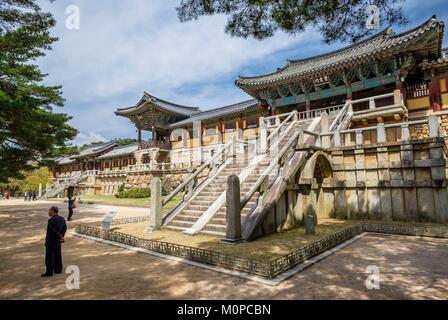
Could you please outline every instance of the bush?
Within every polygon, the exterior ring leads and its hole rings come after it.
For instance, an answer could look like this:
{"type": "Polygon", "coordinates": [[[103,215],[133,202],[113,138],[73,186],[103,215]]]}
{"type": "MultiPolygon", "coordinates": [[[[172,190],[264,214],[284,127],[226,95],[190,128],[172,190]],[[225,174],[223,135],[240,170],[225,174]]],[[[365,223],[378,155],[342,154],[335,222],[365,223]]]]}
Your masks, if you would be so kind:
{"type": "Polygon", "coordinates": [[[150,188],[132,188],[134,189],[123,190],[116,194],[115,197],[118,198],[128,198],[135,199],[142,198],[146,198],[150,197],[151,193],[151,192],[150,188]]]}

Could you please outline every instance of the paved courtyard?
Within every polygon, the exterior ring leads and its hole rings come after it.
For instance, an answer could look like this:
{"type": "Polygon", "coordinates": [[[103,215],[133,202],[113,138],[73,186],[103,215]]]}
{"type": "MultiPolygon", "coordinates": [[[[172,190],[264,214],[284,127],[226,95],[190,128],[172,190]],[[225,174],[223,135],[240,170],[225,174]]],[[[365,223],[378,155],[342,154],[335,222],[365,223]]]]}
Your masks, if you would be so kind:
{"type": "MultiPolygon", "coordinates": [[[[43,248],[48,207],[54,202],[26,203],[22,200],[0,200],[0,299],[448,299],[448,240],[411,237],[369,235],[274,287],[173,261],[137,253],[68,235],[63,250],[64,265],[77,265],[81,272],[80,290],[67,290],[65,284],[66,274],[41,279],[40,274],[44,271],[43,248]],[[368,290],[364,284],[367,277],[366,268],[373,265],[379,266],[381,279],[380,290],[368,290]]],[[[143,215],[148,213],[147,209],[98,205],[81,205],[75,213],[74,221],[69,223],[69,230],[73,231],[73,224],[100,220],[107,211],[117,211],[117,218],[143,215]]],[[[63,216],[67,216],[65,205],[59,203],[63,216]]]]}

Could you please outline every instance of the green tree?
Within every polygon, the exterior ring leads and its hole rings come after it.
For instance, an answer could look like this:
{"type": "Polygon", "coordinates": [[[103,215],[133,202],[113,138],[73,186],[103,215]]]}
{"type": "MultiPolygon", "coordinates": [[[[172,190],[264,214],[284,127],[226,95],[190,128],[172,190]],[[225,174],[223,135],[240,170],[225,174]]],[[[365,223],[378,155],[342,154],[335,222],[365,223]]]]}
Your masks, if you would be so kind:
{"type": "Polygon", "coordinates": [[[325,42],[330,43],[338,40],[343,42],[356,41],[374,32],[374,28],[367,28],[366,23],[373,12],[368,7],[374,5],[378,10],[381,25],[392,24],[406,24],[407,20],[403,13],[401,5],[405,0],[182,0],[177,10],[180,21],[185,22],[197,19],[202,16],[221,14],[229,16],[225,31],[233,36],[247,38],[263,39],[272,36],[278,29],[290,34],[297,34],[303,32],[309,26],[315,27],[322,35],[325,42]]]}
{"type": "Polygon", "coordinates": [[[0,193],[4,193],[9,190],[13,195],[19,192],[23,192],[29,190],[38,192],[39,184],[42,183],[42,186],[45,187],[46,183],[52,183],[52,174],[50,170],[46,167],[40,167],[30,171],[25,171],[21,173],[23,177],[19,179],[17,178],[10,178],[7,183],[0,183],[0,193]]]}
{"type": "Polygon", "coordinates": [[[114,140],[116,141],[116,143],[121,146],[126,145],[137,143],[138,141],[137,139],[129,138],[118,138],[114,140]]]}
{"type": "Polygon", "coordinates": [[[67,114],[53,113],[54,106],[62,106],[64,101],[61,94],[61,86],[46,86],[41,83],[45,76],[34,63],[37,58],[45,55],[44,52],[51,49],[51,44],[58,39],[51,36],[49,30],[55,25],[55,21],[50,13],[42,12],[35,0],[2,0],[0,4],[0,182],[5,182],[9,177],[22,177],[24,171],[32,169],[31,162],[41,165],[47,165],[55,154],[55,149],[64,147],[66,142],[74,138],[78,131],[66,123],[71,119],[67,114]]]}

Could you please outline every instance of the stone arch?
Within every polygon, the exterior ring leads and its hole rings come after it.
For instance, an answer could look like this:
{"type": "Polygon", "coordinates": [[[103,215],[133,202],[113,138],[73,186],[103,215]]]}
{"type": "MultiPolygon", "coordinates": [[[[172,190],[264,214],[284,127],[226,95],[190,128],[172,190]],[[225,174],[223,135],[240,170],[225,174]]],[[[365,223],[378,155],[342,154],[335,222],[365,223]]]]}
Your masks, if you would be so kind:
{"type": "Polygon", "coordinates": [[[332,177],[333,173],[332,165],[331,164],[331,160],[328,154],[322,151],[316,152],[307,160],[303,169],[301,172],[299,181],[310,181],[313,179],[318,179],[322,181],[324,178],[328,178],[332,177]],[[316,173],[318,175],[316,178],[316,173]]]}
{"type": "Polygon", "coordinates": [[[314,217],[315,224],[317,224],[318,217],[329,217],[333,216],[334,201],[333,196],[332,189],[324,189],[324,185],[323,183],[325,178],[331,178],[333,175],[333,171],[330,158],[328,154],[322,151],[317,151],[308,159],[300,173],[299,179],[299,185],[303,186],[302,190],[305,192],[304,197],[306,204],[304,209],[303,216],[310,215],[314,217]]]}

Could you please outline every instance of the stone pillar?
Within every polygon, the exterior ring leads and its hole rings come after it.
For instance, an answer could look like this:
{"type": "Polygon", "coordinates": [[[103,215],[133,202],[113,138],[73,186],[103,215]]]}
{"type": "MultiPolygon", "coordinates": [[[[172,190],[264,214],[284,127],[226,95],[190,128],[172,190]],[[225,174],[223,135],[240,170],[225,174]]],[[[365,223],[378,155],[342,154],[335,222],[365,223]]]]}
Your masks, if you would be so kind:
{"type": "Polygon", "coordinates": [[[38,197],[41,198],[42,196],[42,187],[43,187],[41,182],[40,184],[39,182],[38,197]]]}
{"type": "MultiPolygon", "coordinates": [[[[330,122],[328,113],[324,112],[321,116],[321,132],[323,133],[327,133],[329,132],[330,122]]],[[[331,147],[331,137],[329,136],[323,136],[321,141],[322,145],[323,148],[326,149],[331,147]]]]}
{"type": "Polygon", "coordinates": [[[308,204],[306,208],[305,219],[305,226],[306,234],[309,235],[314,235],[315,233],[315,226],[317,223],[317,206],[316,191],[315,186],[311,186],[311,188],[309,194],[309,199],[308,204]]]}
{"type": "Polygon", "coordinates": [[[410,134],[409,125],[407,124],[403,124],[401,127],[401,140],[404,141],[409,141],[410,139],[410,134]]]}
{"type": "Polygon", "coordinates": [[[385,127],[384,123],[378,123],[377,126],[377,143],[385,143],[387,139],[385,127]]]}
{"type": "Polygon", "coordinates": [[[335,147],[337,147],[341,146],[341,135],[339,130],[336,130],[334,133],[333,139],[333,143],[335,147]]]}
{"type": "Polygon", "coordinates": [[[440,137],[440,131],[439,118],[436,116],[429,116],[428,120],[429,132],[429,138],[433,138],[440,137]]]}
{"type": "Polygon", "coordinates": [[[154,177],[151,183],[151,199],[150,224],[149,231],[157,230],[162,227],[162,184],[160,178],[154,177]]]}
{"type": "Polygon", "coordinates": [[[363,134],[362,130],[357,130],[356,133],[356,145],[359,146],[363,145],[364,141],[363,134]]]}
{"type": "Polygon", "coordinates": [[[398,90],[398,89],[394,91],[394,104],[397,105],[402,105],[403,103],[403,98],[401,90],[398,90]]]}
{"type": "Polygon", "coordinates": [[[241,219],[240,196],[240,181],[237,175],[230,175],[227,180],[226,203],[226,238],[222,241],[225,243],[229,243],[234,244],[242,241],[241,234],[241,219]]]}
{"type": "Polygon", "coordinates": [[[404,207],[405,219],[408,221],[418,221],[417,191],[415,184],[415,180],[414,161],[414,152],[412,144],[402,144],[400,148],[401,148],[401,155],[402,171],[403,179],[405,184],[404,189],[404,207]]]}
{"type": "Polygon", "coordinates": [[[377,149],[378,176],[380,185],[379,191],[380,195],[380,202],[381,214],[384,219],[389,221],[393,219],[392,191],[390,187],[389,158],[388,150],[387,147],[381,147],[377,149]]]}
{"type": "Polygon", "coordinates": [[[260,117],[259,122],[259,153],[266,153],[267,149],[267,128],[263,117],[260,117]]]}

